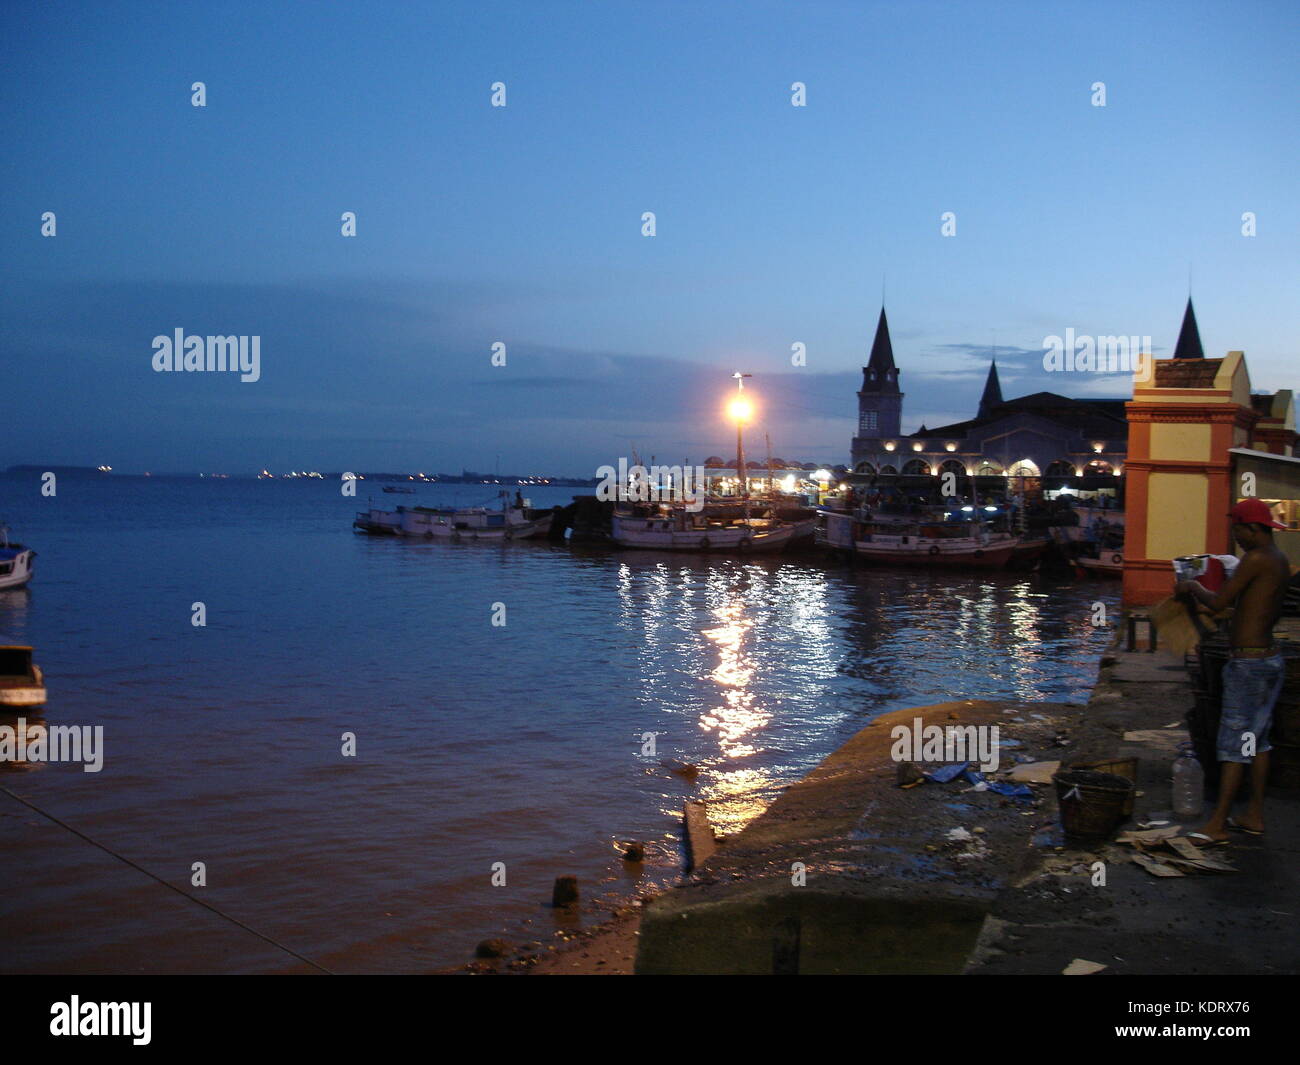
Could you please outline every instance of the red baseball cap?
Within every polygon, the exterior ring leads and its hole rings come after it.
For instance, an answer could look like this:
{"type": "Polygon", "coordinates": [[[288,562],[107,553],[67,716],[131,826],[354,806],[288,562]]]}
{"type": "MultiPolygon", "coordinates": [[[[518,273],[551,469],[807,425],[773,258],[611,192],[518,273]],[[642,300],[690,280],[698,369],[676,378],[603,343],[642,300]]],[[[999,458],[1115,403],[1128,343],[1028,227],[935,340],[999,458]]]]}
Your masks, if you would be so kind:
{"type": "Polygon", "coordinates": [[[1283,523],[1276,521],[1269,505],[1259,498],[1249,498],[1240,501],[1231,508],[1228,515],[1234,523],[1247,524],[1260,524],[1276,529],[1284,529],[1288,527],[1283,523]]]}

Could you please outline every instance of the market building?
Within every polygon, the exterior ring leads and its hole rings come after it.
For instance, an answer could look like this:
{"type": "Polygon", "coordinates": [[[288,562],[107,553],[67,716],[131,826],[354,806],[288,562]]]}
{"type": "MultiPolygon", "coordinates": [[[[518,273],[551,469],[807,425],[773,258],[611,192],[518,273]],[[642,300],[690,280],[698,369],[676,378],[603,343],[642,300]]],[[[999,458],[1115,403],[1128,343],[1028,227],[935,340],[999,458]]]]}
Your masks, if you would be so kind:
{"type": "Polygon", "coordinates": [[[1128,425],[1123,399],[1076,399],[1046,391],[1007,400],[1002,393],[996,362],[991,362],[978,409],[973,419],[934,428],[922,427],[910,435],[900,432],[903,397],[886,316],[883,307],[858,397],[858,430],[852,441],[850,470],[859,478],[938,476],[953,471],[963,486],[973,477],[981,488],[1006,483],[1029,498],[1067,493],[1117,502],[1122,495],[1122,476],[1127,450],[1128,425]]]}

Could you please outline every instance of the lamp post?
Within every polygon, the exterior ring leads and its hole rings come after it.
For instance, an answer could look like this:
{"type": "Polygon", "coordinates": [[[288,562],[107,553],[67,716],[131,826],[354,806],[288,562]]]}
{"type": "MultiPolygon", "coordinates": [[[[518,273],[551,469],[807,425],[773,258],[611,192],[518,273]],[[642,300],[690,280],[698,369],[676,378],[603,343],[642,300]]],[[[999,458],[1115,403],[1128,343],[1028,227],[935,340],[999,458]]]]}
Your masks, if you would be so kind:
{"type": "Polygon", "coordinates": [[[753,375],[736,372],[731,376],[737,381],[738,395],[729,403],[728,411],[736,422],[737,432],[737,470],[742,496],[747,501],[749,496],[743,447],[743,423],[752,416],[753,410],[752,404],[743,395],[743,381],[753,375]]]}

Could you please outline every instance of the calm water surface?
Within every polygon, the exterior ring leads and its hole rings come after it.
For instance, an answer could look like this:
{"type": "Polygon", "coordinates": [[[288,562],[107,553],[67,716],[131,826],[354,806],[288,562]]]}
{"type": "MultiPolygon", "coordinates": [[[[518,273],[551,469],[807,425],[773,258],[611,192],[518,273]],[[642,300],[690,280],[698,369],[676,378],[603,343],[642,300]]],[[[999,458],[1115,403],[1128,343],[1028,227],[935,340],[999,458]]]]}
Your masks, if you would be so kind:
{"type": "MultiPolygon", "coordinates": [[[[589,898],[623,899],[673,875],[683,799],[705,797],[721,830],[733,832],[872,717],[891,709],[955,698],[1083,699],[1107,636],[1088,622],[1092,602],[1117,603],[1117,584],[1049,584],[1032,576],[878,571],[798,556],[742,561],[538,544],[447,544],[365,538],[350,531],[351,513],[366,501],[343,499],[334,481],[61,480],[56,498],[40,498],[35,482],[0,478],[0,518],[40,555],[29,590],[0,593],[0,641],[34,644],[50,690],[45,723],[104,726],[105,767],[94,775],[75,765],[0,766],[0,783],[167,880],[188,890],[193,862],[207,863],[206,900],[336,972],[425,971],[464,962],[482,937],[540,938],[558,926],[546,903],[556,874],[577,873],[589,898]],[[645,839],[651,854],[639,878],[622,869],[615,842],[645,839]],[[667,771],[672,761],[700,767],[694,784],[667,771]],[[357,757],[340,756],[342,733],[357,735],[357,757]],[[191,625],[192,603],[206,604],[207,627],[191,625]],[[493,603],[505,603],[507,625],[492,626],[493,603]],[[506,885],[490,883],[495,862],[506,863],[506,885]],[[656,733],[656,753],[642,753],[646,733],[656,733]]],[[[0,969],[12,971],[282,971],[301,967],[281,952],[179,897],[0,793],[0,969]]],[[[375,495],[382,503],[481,503],[493,493],[485,486],[433,486],[412,497],[375,495]]],[[[531,489],[535,505],[569,501],[574,489],[531,489]]]]}

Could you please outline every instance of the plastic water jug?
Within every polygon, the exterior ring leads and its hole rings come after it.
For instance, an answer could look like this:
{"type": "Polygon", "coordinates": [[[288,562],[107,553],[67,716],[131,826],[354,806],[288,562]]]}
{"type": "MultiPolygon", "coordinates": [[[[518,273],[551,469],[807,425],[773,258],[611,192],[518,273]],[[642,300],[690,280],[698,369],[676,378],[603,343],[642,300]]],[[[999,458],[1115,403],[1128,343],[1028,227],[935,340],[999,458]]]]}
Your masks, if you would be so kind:
{"type": "Polygon", "coordinates": [[[1203,806],[1204,784],[1204,771],[1189,746],[1184,746],[1173,764],[1173,805],[1175,816],[1179,818],[1192,818],[1201,816],[1203,806]]]}

